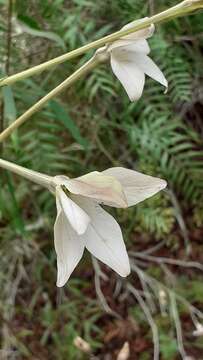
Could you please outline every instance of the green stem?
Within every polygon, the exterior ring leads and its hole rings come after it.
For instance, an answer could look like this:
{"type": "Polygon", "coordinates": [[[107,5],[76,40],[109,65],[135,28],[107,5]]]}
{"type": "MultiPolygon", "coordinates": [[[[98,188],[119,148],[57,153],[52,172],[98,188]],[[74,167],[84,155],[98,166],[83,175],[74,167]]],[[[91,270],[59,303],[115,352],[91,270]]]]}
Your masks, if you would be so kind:
{"type": "Polygon", "coordinates": [[[53,98],[58,95],[73,84],[76,81],[95,67],[98,63],[106,60],[108,55],[104,54],[101,48],[101,51],[97,51],[95,55],[87,62],[59,85],[42,98],[30,108],[22,115],[18,118],[8,127],[0,134],[0,143],[2,142],[15,130],[27,120],[34,114],[42,108],[45,103],[53,98]]]}
{"type": "Polygon", "coordinates": [[[26,70],[11,76],[4,78],[0,81],[0,86],[7,85],[34,75],[50,68],[54,66],[62,63],[70,59],[78,56],[86,52],[91,49],[96,48],[103,46],[107,43],[113,42],[119,38],[147,27],[152,24],[156,24],[164,21],[168,21],[174,18],[181,16],[186,15],[198,9],[203,8],[203,0],[186,0],[170,8],[149,18],[145,18],[142,22],[137,23],[131,28],[126,30],[122,30],[118,31],[94,41],[79,48],[62,55],[26,70]]]}
{"type": "MultiPolygon", "coordinates": [[[[8,2],[8,6],[7,25],[7,40],[6,53],[5,72],[8,76],[9,74],[10,66],[11,44],[12,46],[12,20],[13,4],[13,0],[9,0],[8,2]]],[[[0,132],[2,132],[4,128],[5,117],[4,110],[4,105],[3,98],[0,104],[0,132]]],[[[0,149],[1,152],[3,152],[3,144],[1,144],[0,149]]]]}
{"type": "Polygon", "coordinates": [[[0,167],[4,169],[8,170],[29,180],[37,184],[47,188],[50,190],[51,190],[53,182],[52,183],[53,178],[50,176],[31,170],[25,168],[21,166],[15,164],[11,162],[5,161],[7,160],[0,159],[0,167]]]}

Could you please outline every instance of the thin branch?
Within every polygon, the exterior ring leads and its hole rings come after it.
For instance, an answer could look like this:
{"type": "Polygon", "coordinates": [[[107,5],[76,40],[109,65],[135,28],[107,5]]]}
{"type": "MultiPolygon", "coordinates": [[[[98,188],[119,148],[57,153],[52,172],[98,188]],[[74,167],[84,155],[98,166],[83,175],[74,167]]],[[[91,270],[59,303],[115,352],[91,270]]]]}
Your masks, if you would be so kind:
{"type": "Polygon", "coordinates": [[[97,134],[96,133],[95,139],[99,149],[106,157],[110,162],[110,164],[111,162],[114,167],[119,166],[119,161],[113,158],[113,157],[106,147],[103,144],[97,134]]]}
{"type": "Polygon", "coordinates": [[[166,240],[164,238],[164,240],[160,242],[154,246],[151,247],[141,252],[143,254],[147,254],[145,255],[150,254],[151,254],[159,250],[166,244],[166,240]]]}
{"type": "Polygon", "coordinates": [[[113,294],[113,298],[117,298],[121,292],[123,284],[122,280],[119,278],[116,280],[116,283],[113,294]]]}
{"type": "Polygon", "coordinates": [[[8,10],[7,27],[7,50],[6,63],[5,70],[7,75],[9,75],[10,65],[10,60],[11,48],[12,30],[12,18],[13,4],[13,0],[9,0],[8,5],[8,10]]]}
{"type": "Polygon", "coordinates": [[[177,341],[179,352],[183,360],[185,360],[187,356],[187,355],[184,348],[183,337],[182,331],[181,324],[178,312],[177,307],[176,299],[174,293],[170,291],[169,293],[171,302],[171,309],[174,322],[176,330],[177,341]]]}
{"type": "Polygon", "coordinates": [[[175,289],[175,287],[177,283],[177,278],[176,274],[172,273],[166,264],[162,263],[161,265],[160,263],[160,266],[163,271],[165,275],[165,278],[168,283],[168,286],[170,289],[172,285],[175,289]]]}
{"type": "MultiPolygon", "coordinates": [[[[6,50],[6,55],[5,72],[7,76],[9,75],[10,65],[11,44],[12,32],[12,16],[13,4],[13,0],[9,0],[8,2],[8,6],[7,25],[7,36],[6,43],[7,41],[6,50]]],[[[0,105],[0,132],[2,132],[4,128],[4,106],[3,99],[0,105]]]]}
{"type": "Polygon", "coordinates": [[[141,307],[150,325],[152,332],[153,336],[154,350],[154,360],[159,360],[159,340],[158,329],[156,324],[154,320],[148,307],[137,289],[133,287],[129,282],[127,285],[128,290],[134,295],[141,307]]]}
{"type": "MultiPolygon", "coordinates": [[[[176,330],[176,336],[179,352],[183,360],[185,360],[187,356],[187,355],[184,348],[183,334],[182,333],[181,323],[178,311],[175,293],[169,290],[168,292],[170,300],[170,309],[172,317],[173,318],[176,330]]],[[[173,273],[169,270],[165,264],[161,264],[162,267],[169,281],[169,286],[173,288],[176,284],[176,279],[173,273]]]]}
{"type": "Polygon", "coordinates": [[[111,309],[106,300],[105,297],[102,292],[101,287],[100,277],[102,276],[103,278],[103,273],[100,268],[99,264],[96,258],[92,256],[92,263],[94,268],[95,274],[95,285],[96,293],[101,304],[103,309],[105,310],[105,312],[117,318],[117,319],[121,319],[121,316],[116,312],[111,309]]]}
{"type": "Polygon", "coordinates": [[[199,270],[203,271],[203,265],[197,262],[192,261],[188,261],[172,259],[163,257],[153,256],[147,255],[143,253],[139,253],[131,251],[129,254],[137,258],[140,258],[148,261],[155,262],[161,264],[167,264],[185,267],[190,268],[195,268],[199,270]]]}
{"type": "Polygon", "coordinates": [[[138,274],[139,272],[153,289],[154,287],[154,292],[157,293],[157,288],[160,289],[164,289],[167,293],[171,292],[174,293],[175,297],[186,306],[189,310],[195,314],[200,318],[203,319],[203,312],[202,312],[197,308],[188,302],[185,298],[178,294],[174,291],[173,290],[169,290],[168,287],[153,277],[147,274],[143,271],[136,265],[134,261],[131,261],[131,269],[138,274]]]}
{"type": "Polygon", "coordinates": [[[170,196],[172,204],[173,204],[175,211],[176,218],[178,223],[185,243],[186,253],[188,256],[191,252],[191,244],[188,233],[187,227],[185,222],[184,219],[181,208],[176,197],[175,193],[170,189],[171,190],[167,189],[169,190],[165,190],[170,196]]]}
{"type": "Polygon", "coordinates": [[[155,301],[154,303],[153,297],[148,288],[149,285],[147,284],[145,280],[141,274],[137,273],[139,274],[137,274],[140,280],[143,290],[147,304],[152,313],[154,313],[156,310],[155,301]]]}

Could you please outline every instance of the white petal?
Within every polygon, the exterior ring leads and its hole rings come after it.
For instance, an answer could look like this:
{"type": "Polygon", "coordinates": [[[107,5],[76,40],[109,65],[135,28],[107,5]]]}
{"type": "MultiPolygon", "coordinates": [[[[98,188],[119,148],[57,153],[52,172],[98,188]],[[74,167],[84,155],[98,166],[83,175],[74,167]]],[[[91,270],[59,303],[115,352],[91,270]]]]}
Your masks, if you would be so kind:
{"type": "Polygon", "coordinates": [[[87,199],[82,199],[75,195],[73,195],[73,199],[78,203],[78,205],[85,209],[90,217],[91,217],[91,221],[85,234],[82,236],[87,249],[97,258],[117,272],[120,276],[125,277],[130,274],[130,267],[129,260],[126,249],[123,239],[122,234],[120,227],[114,218],[100,207],[97,203],[91,200],[87,199]]]}
{"type": "Polygon", "coordinates": [[[126,51],[133,52],[137,52],[146,54],[146,55],[150,53],[150,48],[147,41],[148,40],[143,39],[137,40],[130,44],[126,46],[125,45],[126,51]]]}
{"type": "MultiPolygon", "coordinates": [[[[108,51],[112,51],[112,50],[117,48],[121,46],[125,46],[133,44],[136,41],[146,39],[152,36],[154,32],[155,28],[154,24],[152,24],[149,26],[141,30],[135,31],[135,32],[120,38],[112,43],[113,44],[108,45],[108,51]]],[[[132,27],[146,19],[147,18],[145,18],[130,23],[124,26],[121,30],[126,30],[132,28],[132,27]]]]}
{"type": "Polygon", "coordinates": [[[127,43],[123,40],[120,41],[120,46],[117,46],[111,51],[116,58],[123,61],[133,61],[134,59],[135,53],[148,54],[150,53],[150,48],[147,41],[144,39],[140,39],[142,40],[131,41],[130,43],[126,44],[127,43]]]}
{"type": "Polygon", "coordinates": [[[167,185],[166,181],[159,178],[154,177],[143,174],[133,170],[127,169],[120,167],[113,167],[115,168],[110,168],[104,171],[104,174],[115,176],[119,181],[122,185],[128,202],[128,206],[132,206],[152,196],[166,187],[167,185]]]}
{"type": "Polygon", "coordinates": [[[122,187],[118,180],[111,176],[104,175],[103,173],[97,172],[96,171],[74,179],[64,179],[64,177],[57,176],[58,179],[61,178],[61,180],[66,187],[71,193],[88,197],[92,198],[97,201],[103,203],[107,205],[118,207],[126,207],[127,203],[123,191],[122,187]]]}
{"type": "Polygon", "coordinates": [[[58,212],[54,227],[54,240],[55,248],[57,256],[57,266],[58,270],[57,277],[57,286],[60,287],[64,286],[68,279],[80,260],[83,254],[84,250],[84,244],[81,237],[79,237],[69,224],[65,215],[60,207],[60,204],[58,204],[58,212]]]}
{"type": "Polygon", "coordinates": [[[124,40],[119,40],[115,42],[107,48],[107,51],[110,52],[114,52],[117,50],[122,50],[120,49],[127,51],[141,52],[142,53],[149,54],[150,50],[147,40],[143,39],[132,40],[128,40],[122,39],[124,40]]]}
{"type": "Polygon", "coordinates": [[[157,65],[152,61],[152,59],[147,56],[140,54],[136,54],[136,58],[135,61],[137,65],[144,73],[153,79],[160,83],[167,88],[168,87],[168,83],[164,75],[157,65]]]}
{"type": "MultiPolygon", "coordinates": [[[[57,203],[59,202],[62,209],[69,222],[72,227],[79,235],[83,234],[86,230],[90,220],[89,216],[86,214],[84,210],[83,210],[68,197],[62,189],[61,186],[57,186],[56,191],[56,195],[57,203]]],[[[58,209],[58,204],[57,207],[58,209]]]]}
{"type": "Polygon", "coordinates": [[[143,91],[145,80],[145,76],[143,71],[138,67],[137,66],[135,62],[129,61],[120,61],[119,58],[112,53],[111,56],[111,66],[114,73],[121,83],[125,89],[131,101],[135,101],[139,99],[141,96],[143,91]]]}
{"type": "MultiPolygon", "coordinates": [[[[152,24],[147,27],[140,30],[136,31],[133,33],[125,36],[124,38],[126,39],[128,38],[136,40],[137,39],[146,39],[152,36],[155,30],[155,28],[154,24],[152,24]]],[[[145,17],[145,18],[133,21],[133,22],[126,24],[123,28],[122,26],[122,30],[127,30],[131,28],[140,23],[141,23],[147,19],[149,18],[147,17],[145,17]]]]}

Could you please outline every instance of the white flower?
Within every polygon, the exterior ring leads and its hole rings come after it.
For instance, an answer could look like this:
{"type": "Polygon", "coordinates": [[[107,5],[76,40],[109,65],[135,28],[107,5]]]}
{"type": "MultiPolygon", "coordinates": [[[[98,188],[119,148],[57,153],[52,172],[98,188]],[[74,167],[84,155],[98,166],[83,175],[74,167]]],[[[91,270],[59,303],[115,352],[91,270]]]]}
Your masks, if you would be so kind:
{"type": "Polygon", "coordinates": [[[142,174],[135,171],[119,167],[114,167],[101,172],[93,172],[83,176],[74,179],[70,179],[65,176],[56,176],[53,181],[56,196],[57,212],[57,216],[54,228],[54,239],[57,256],[57,265],[58,269],[57,286],[61,287],[66,283],[82,256],[85,248],[90,251],[90,253],[117,272],[121,276],[126,277],[130,272],[130,268],[129,261],[122,235],[120,227],[114,218],[103,209],[98,203],[120,208],[124,208],[134,205],[155,194],[159,191],[166,187],[166,182],[160,179],[142,174]]]}
{"type": "MultiPolygon", "coordinates": [[[[143,90],[145,82],[145,74],[157,81],[167,88],[168,86],[167,81],[162,72],[158,67],[151,59],[148,55],[150,53],[150,49],[148,43],[146,39],[152,36],[155,28],[153,24],[148,27],[144,29],[136,31],[136,32],[128,35],[118,40],[114,41],[111,45],[107,46],[107,51],[110,52],[111,66],[114,73],[119,80],[122,84],[126,91],[131,101],[136,101],[141,97],[143,90]]],[[[124,26],[122,30],[130,28],[141,21],[143,19],[133,22],[124,26]]]]}

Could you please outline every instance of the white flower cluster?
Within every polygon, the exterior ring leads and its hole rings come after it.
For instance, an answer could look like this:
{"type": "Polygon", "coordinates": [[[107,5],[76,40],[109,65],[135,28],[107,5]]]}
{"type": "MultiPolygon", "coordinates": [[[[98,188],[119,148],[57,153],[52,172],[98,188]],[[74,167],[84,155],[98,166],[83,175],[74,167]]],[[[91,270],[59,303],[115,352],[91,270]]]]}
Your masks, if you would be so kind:
{"type": "MultiPolygon", "coordinates": [[[[114,270],[121,276],[126,277],[130,272],[130,267],[129,260],[120,227],[114,218],[103,209],[99,204],[103,204],[119,208],[126,208],[136,204],[155,194],[159,191],[165,188],[167,184],[164,180],[145,175],[135,171],[119,167],[108,169],[102,172],[93,172],[84,176],[74,179],[70,179],[64,176],[56,176],[53,183],[55,187],[57,210],[57,216],[54,229],[55,248],[57,255],[58,276],[57,281],[57,286],[61,287],[66,283],[82,256],[85,248],[93,255],[114,270]]],[[[155,27],[152,23],[149,27],[126,36],[101,49],[99,49],[110,55],[111,66],[115,76],[119,79],[126,91],[131,101],[136,101],[141,97],[145,82],[145,74],[157,81],[167,88],[168,84],[162,72],[157,66],[149,57],[150,49],[147,40],[154,32],[155,27]]],[[[139,20],[123,27],[123,29],[128,29],[143,20],[139,20]]]]}

